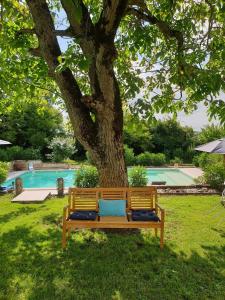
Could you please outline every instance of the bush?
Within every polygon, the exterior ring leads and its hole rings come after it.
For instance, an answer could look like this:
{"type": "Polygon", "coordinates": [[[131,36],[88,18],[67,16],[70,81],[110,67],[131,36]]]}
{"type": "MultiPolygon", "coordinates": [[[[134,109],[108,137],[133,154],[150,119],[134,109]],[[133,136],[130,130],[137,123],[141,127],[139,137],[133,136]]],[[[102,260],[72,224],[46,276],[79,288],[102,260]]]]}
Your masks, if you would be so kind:
{"type": "Polygon", "coordinates": [[[152,165],[155,166],[161,166],[166,164],[166,158],[165,154],[161,153],[156,153],[158,154],[152,154],[152,165]]]}
{"type": "Polygon", "coordinates": [[[16,146],[12,146],[12,147],[5,149],[0,149],[0,160],[3,161],[23,160],[33,160],[40,159],[42,158],[40,153],[39,149],[28,148],[24,149],[22,147],[16,146]]]}
{"type": "Polygon", "coordinates": [[[5,149],[0,149],[0,161],[5,162],[9,161],[9,157],[8,154],[5,149]]]}
{"type": "Polygon", "coordinates": [[[90,188],[95,187],[97,186],[99,181],[99,177],[97,169],[93,166],[84,166],[77,170],[75,181],[75,185],[78,187],[82,187],[82,188],[86,187],[90,188]]]}
{"type": "Polygon", "coordinates": [[[127,145],[124,145],[124,150],[125,162],[127,166],[131,166],[135,164],[135,157],[133,149],[128,147],[127,145]]]}
{"type": "Polygon", "coordinates": [[[146,186],[148,182],[147,173],[146,169],[144,167],[140,166],[136,166],[136,167],[131,168],[128,173],[129,183],[130,186],[139,187],[146,186]]]}
{"type": "Polygon", "coordinates": [[[48,155],[53,162],[61,162],[66,159],[70,158],[71,155],[75,153],[76,150],[75,149],[74,141],[72,138],[66,137],[57,137],[53,139],[50,144],[49,147],[52,151],[53,152],[49,155],[48,155]]]}
{"type": "Polygon", "coordinates": [[[212,164],[205,167],[204,172],[204,176],[206,183],[208,183],[211,187],[216,189],[221,190],[223,189],[223,185],[225,180],[225,169],[223,163],[215,163],[217,164],[212,164]]]}
{"type": "Polygon", "coordinates": [[[151,166],[149,165],[156,166],[160,166],[165,164],[166,163],[166,159],[165,154],[161,153],[156,153],[158,154],[153,153],[145,152],[143,153],[142,153],[137,156],[136,155],[136,160],[139,165],[146,166],[151,166]]]}
{"type": "Polygon", "coordinates": [[[7,179],[9,167],[7,163],[4,162],[0,162],[0,184],[2,183],[7,179]]]}
{"type": "Polygon", "coordinates": [[[195,165],[201,167],[203,170],[208,167],[207,166],[219,163],[222,163],[223,160],[221,155],[217,154],[201,153],[201,154],[194,157],[193,162],[195,165]]]}
{"type": "Polygon", "coordinates": [[[182,162],[181,158],[177,157],[173,158],[175,159],[170,160],[170,164],[174,165],[175,164],[181,164],[182,162]]]}

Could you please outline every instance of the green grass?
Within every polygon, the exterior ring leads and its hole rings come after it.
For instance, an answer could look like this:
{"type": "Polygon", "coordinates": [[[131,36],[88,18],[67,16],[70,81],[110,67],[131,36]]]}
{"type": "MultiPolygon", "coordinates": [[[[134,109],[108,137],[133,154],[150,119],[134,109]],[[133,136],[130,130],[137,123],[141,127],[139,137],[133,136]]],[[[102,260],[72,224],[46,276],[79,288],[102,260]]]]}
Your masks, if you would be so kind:
{"type": "Polygon", "coordinates": [[[153,231],[128,231],[124,232],[80,231],[73,234],[66,251],[61,251],[61,234],[60,221],[63,207],[67,199],[51,199],[42,204],[31,205],[15,204],[10,203],[10,196],[2,196],[0,200],[0,299],[6,300],[31,299],[49,300],[54,299],[130,299],[160,299],[225,299],[225,209],[220,205],[218,196],[165,197],[160,199],[160,204],[166,208],[166,219],[165,248],[163,252],[159,250],[159,240],[153,236],[153,231]]]}

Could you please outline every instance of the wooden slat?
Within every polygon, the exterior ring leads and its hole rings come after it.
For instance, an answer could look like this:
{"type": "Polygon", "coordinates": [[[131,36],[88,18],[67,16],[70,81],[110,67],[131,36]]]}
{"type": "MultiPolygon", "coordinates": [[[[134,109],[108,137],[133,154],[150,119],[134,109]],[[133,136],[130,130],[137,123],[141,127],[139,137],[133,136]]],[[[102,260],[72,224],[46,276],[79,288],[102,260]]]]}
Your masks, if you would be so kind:
{"type": "Polygon", "coordinates": [[[128,191],[128,196],[129,208],[132,209],[151,209],[155,208],[155,196],[157,192],[156,188],[154,187],[149,187],[145,188],[130,188],[128,191]]]}
{"type": "Polygon", "coordinates": [[[125,188],[116,189],[118,188],[114,189],[100,189],[100,197],[101,199],[116,200],[126,200],[127,198],[127,189],[125,188]]]}
{"type": "Polygon", "coordinates": [[[89,189],[73,188],[71,189],[70,189],[72,205],[72,210],[96,210],[97,212],[98,208],[98,195],[99,193],[97,189],[89,189]]]}

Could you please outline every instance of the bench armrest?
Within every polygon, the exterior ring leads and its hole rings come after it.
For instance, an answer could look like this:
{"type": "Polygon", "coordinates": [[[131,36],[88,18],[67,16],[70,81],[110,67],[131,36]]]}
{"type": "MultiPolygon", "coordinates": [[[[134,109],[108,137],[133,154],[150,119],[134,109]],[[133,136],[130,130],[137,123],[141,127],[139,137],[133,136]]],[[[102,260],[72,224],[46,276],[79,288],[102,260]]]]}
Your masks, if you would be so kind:
{"type": "Polygon", "coordinates": [[[63,222],[64,222],[68,219],[69,215],[69,205],[68,205],[64,207],[63,210],[63,222]]]}
{"type": "Polygon", "coordinates": [[[156,212],[158,216],[158,210],[160,213],[160,218],[162,222],[164,222],[165,216],[165,210],[160,206],[156,203],[156,212]]]}

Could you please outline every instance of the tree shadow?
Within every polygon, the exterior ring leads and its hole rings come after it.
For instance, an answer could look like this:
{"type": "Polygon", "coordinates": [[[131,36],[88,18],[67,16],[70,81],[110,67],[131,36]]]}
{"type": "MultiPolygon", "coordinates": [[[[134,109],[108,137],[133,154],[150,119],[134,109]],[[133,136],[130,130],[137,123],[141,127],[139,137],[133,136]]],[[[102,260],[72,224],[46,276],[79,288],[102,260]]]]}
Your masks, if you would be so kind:
{"type": "MultiPolygon", "coordinates": [[[[55,225],[42,233],[23,227],[17,227],[0,236],[0,247],[1,251],[0,262],[2,273],[0,281],[0,298],[5,299],[19,298],[22,294],[24,299],[136,299],[222,299],[225,292],[224,283],[225,278],[223,274],[224,256],[225,247],[210,247],[202,246],[205,252],[205,256],[200,256],[197,252],[193,252],[188,256],[183,253],[175,253],[173,249],[174,245],[168,242],[163,251],[159,250],[159,242],[157,238],[150,238],[148,232],[141,232],[127,235],[123,234],[88,230],[75,232],[69,242],[67,250],[63,251],[61,247],[61,229],[55,225]]],[[[52,214],[50,220],[54,219],[52,214]]]]}
{"type": "Polygon", "coordinates": [[[15,211],[13,211],[7,214],[5,214],[1,216],[0,217],[0,223],[4,223],[8,222],[13,219],[14,219],[19,216],[23,215],[27,215],[32,213],[38,210],[37,208],[26,207],[23,207],[19,208],[15,211]]]}

